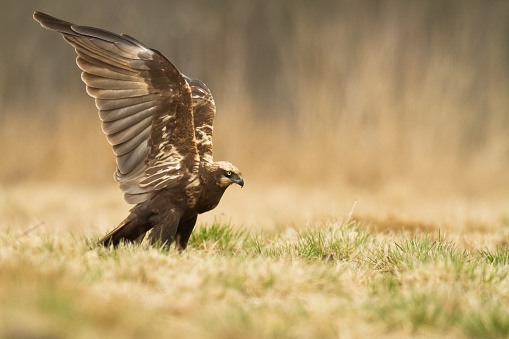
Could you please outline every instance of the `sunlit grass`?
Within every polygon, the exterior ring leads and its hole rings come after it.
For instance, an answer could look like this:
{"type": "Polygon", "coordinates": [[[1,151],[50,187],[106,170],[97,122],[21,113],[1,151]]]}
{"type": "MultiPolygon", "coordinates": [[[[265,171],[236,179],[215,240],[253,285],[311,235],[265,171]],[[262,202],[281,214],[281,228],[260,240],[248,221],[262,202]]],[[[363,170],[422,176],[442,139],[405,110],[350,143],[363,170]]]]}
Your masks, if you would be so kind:
{"type": "Polygon", "coordinates": [[[219,223],[197,227],[185,253],[166,248],[127,244],[114,248],[90,248],[93,239],[70,236],[7,232],[0,235],[0,323],[3,337],[29,336],[86,338],[92,336],[137,338],[160,336],[278,338],[338,337],[345,330],[354,337],[382,335],[449,337],[506,337],[509,333],[507,248],[467,250],[441,234],[436,237],[426,233],[410,236],[396,233],[383,237],[356,223],[345,224],[338,222],[281,231],[254,231],[219,223]]]}

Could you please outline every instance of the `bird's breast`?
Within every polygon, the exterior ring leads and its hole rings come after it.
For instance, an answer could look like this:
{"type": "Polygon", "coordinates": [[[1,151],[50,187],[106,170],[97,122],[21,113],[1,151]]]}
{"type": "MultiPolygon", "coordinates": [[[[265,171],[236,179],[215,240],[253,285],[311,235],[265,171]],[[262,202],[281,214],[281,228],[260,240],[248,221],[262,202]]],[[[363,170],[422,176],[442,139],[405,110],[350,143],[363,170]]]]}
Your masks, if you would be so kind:
{"type": "Polygon", "coordinates": [[[215,208],[219,203],[224,191],[225,190],[219,189],[213,190],[203,190],[198,198],[196,203],[195,210],[199,213],[203,213],[211,210],[215,208]]]}

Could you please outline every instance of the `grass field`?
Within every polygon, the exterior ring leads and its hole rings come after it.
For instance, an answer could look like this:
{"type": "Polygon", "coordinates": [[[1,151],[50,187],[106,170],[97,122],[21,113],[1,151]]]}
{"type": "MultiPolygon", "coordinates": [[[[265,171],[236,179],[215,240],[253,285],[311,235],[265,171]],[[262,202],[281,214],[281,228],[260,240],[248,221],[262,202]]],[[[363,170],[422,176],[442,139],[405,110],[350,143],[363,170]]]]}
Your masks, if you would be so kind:
{"type": "Polygon", "coordinates": [[[4,338],[80,338],[103,337],[134,338],[166,337],[215,338],[325,338],[402,337],[501,338],[509,336],[509,223],[507,203],[491,204],[441,202],[440,206],[422,203],[422,214],[416,213],[416,200],[400,209],[400,215],[383,215],[381,201],[394,206],[396,201],[372,196],[373,202],[360,195],[355,208],[341,203],[340,195],[331,195],[329,211],[321,211],[311,203],[324,204],[317,196],[282,187],[260,192],[248,187],[227,192],[220,210],[203,216],[191,239],[189,249],[184,253],[145,245],[89,249],[95,241],[125,216],[127,208],[115,186],[84,188],[52,184],[30,184],[3,188],[0,213],[4,219],[0,237],[0,336],[4,338]],[[245,211],[255,211],[251,220],[245,211]],[[267,218],[281,222],[267,222],[267,218]]]}
{"type": "Polygon", "coordinates": [[[319,338],[406,337],[503,338],[509,336],[509,314],[508,297],[509,249],[506,242],[493,247],[465,247],[444,236],[443,230],[428,232],[377,232],[356,222],[345,219],[281,231],[256,231],[225,224],[201,225],[193,234],[188,251],[180,254],[172,249],[125,245],[116,249],[90,248],[95,238],[28,232],[3,232],[0,237],[0,321],[3,338],[80,338],[103,337],[141,338],[154,337],[264,338],[319,338]]]}

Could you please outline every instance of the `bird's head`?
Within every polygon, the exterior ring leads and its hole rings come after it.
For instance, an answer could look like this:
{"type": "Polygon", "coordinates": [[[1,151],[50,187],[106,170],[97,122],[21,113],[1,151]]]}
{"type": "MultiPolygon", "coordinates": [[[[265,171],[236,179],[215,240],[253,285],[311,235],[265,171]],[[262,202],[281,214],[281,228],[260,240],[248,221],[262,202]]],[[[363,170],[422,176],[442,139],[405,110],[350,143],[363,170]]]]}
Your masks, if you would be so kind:
{"type": "Polygon", "coordinates": [[[242,187],[244,186],[244,182],[241,174],[239,170],[235,166],[228,162],[221,161],[214,164],[216,165],[215,174],[216,184],[222,188],[226,188],[232,184],[235,183],[242,187]]]}

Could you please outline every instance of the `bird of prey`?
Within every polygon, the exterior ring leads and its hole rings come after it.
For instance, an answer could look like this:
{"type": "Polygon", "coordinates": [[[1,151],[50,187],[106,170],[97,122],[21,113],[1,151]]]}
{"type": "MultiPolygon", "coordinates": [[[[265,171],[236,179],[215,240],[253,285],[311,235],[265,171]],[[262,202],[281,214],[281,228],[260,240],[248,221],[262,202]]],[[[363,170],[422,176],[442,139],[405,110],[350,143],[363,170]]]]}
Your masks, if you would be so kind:
{"type": "Polygon", "coordinates": [[[179,249],[185,249],[199,214],[209,211],[217,206],[226,188],[235,183],[243,187],[244,181],[238,169],[230,163],[224,161],[214,162],[212,152],[212,126],[216,110],[212,95],[204,83],[184,75],[158,51],[150,48],[126,34],[117,34],[97,28],[76,25],[36,11],[33,18],[45,28],[61,33],[64,39],[75,48],[77,65],[83,71],[81,77],[86,85],[87,93],[95,99],[104,131],[116,157],[117,167],[114,176],[128,203],[135,204],[127,218],[97,243],[101,245],[116,245],[122,241],[135,241],[141,239],[150,230],[150,241],[170,246],[174,241],[179,249]]]}

